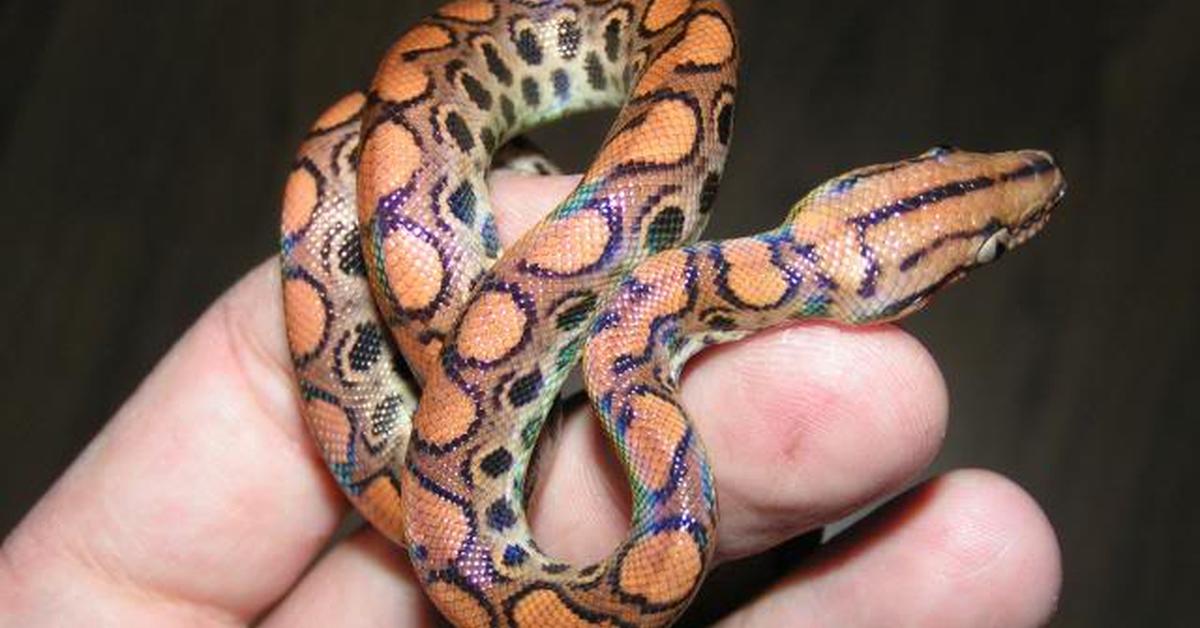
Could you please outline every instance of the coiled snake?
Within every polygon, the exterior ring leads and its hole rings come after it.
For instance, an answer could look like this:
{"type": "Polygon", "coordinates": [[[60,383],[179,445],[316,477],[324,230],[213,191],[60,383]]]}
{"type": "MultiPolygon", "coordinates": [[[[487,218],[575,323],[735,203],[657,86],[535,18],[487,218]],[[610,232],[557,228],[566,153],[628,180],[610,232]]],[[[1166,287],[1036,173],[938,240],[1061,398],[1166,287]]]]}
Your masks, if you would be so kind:
{"type": "Polygon", "coordinates": [[[288,335],[307,422],[324,458],[349,499],[378,530],[406,547],[427,593],[450,620],[460,626],[665,625],[680,615],[703,578],[715,545],[716,490],[702,444],[676,398],[683,361],[702,347],[794,319],[823,319],[858,325],[896,319],[920,307],[934,291],[1026,240],[1042,226],[1065,189],[1060,170],[1040,151],[977,154],[948,149],[840,175],[805,196],[776,230],[728,241],[694,243],[713,203],[732,132],[738,46],[730,8],[715,0],[462,0],[448,4],[403,35],[387,53],[368,93],[349,95],[322,115],[306,139],[287,183],[282,215],[282,261],[288,335]],[[586,567],[562,564],[537,549],[524,516],[527,473],[539,431],[562,383],[581,356],[584,378],[597,413],[628,476],[634,499],[629,537],[604,561],[586,567]],[[495,150],[524,131],[573,112],[615,105],[621,108],[598,156],[568,198],[508,250],[501,250],[485,178],[495,150]]]}

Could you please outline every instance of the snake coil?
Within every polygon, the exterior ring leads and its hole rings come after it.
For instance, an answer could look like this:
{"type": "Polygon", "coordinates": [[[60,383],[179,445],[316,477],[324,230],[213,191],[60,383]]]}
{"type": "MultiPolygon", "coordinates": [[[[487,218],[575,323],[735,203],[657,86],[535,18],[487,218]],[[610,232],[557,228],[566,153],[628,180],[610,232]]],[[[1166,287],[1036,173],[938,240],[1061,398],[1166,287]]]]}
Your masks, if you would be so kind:
{"type": "Polygon", "coordinates": [[[796,205],[779,228],[752,237],[695,243],[712,207],[732,133],[738,47],[731,10],[718,0],[459,0],[446,5],[403,35],[387,53],[368,92],[348,95],[320,117],[306,139],[287,182],[282,214],[282,265],[288,336],[306,421],[325,461],[349,499],[379,531],[407,547],[422,584],[444,615],[459,626],[669,625],[693,598],[713,555],[717,530],[716,487],[700,438],[677,399],[678,377],[684,361],[701,348],[793,319],[822,319],[861,325],[898,318],[922,306],[933,292],[1029,238],[1045,223],[1065,187],[1051,156],[1038,151],[979,154],[940,148],[911,159],[853,170],[817,188],[796,205]],[[629,536],[607,559],[587,566],[566,565],[538,551],[523,512],[531,454],[556,393],[580,357],[594,408],[629,477],[634,502],[629,536]],[[506,251],[502,249],[485,179],[495,150],[525,131],[568,114],[602,107],[620,107],[599,154],[569,197],[506,251]]]}

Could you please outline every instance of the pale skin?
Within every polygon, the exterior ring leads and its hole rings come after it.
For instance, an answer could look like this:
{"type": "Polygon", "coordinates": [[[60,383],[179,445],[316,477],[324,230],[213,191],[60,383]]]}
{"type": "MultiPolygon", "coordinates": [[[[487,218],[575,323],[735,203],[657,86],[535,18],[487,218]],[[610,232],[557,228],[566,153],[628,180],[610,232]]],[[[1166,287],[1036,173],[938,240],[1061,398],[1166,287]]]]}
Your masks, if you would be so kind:
{"type": "MultiPolygon", "coordinates": [[[[299,413],[284,334],[277,262],[271,259],[252,271],[218,300],[177,343],[93,441],[3,543],[0,555],[0,621],[5,625],[211,625],[324,626],[437,625],[436,611],[426,602],[403,553],[366,528],[325,548],[348,508],[309,440],[299,413]]],[[[713,350],[692,361],[683,380],[683,399],[711,454],[721,498],[718,563],[756,554],[910,485],[939,451],[947,423],[947,394],[941,373],[918,341],[891,325],[863,330],[808,324],[771,331],[713,350]]],[[[926,482],[863,521],[723,622],[731,626],[1038,626],[1048,621],[1061,587],[1060,553],[1052,527],[1033,499],[1009,480],[986,471],[956,471],[926,482]]],[[[607,464],[598,427],[581,411],[569,415],[546,453],[530,515],[540,543],[550,554],[575,562],[601,557],[621,538],[627,512],[620,473],[607,464]]],[[[573,177],[535,178],[503,173],[494,176],[494,201],[500,212],[502,237],[509,243],[573,187],[573,177]]]]}

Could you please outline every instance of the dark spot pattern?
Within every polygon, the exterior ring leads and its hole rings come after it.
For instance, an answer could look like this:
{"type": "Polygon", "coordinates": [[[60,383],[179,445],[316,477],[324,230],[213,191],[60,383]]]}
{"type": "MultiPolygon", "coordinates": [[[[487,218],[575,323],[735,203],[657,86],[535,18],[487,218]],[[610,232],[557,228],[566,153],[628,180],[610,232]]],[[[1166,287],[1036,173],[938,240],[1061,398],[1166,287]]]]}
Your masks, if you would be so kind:
{"type": "Polygon", "coordinates": [[[483,86],[481,82],[472,75],[468,73],[461,74],[460,82],[472,102],[480,109],[484,111],[488,111],[492,108],[494,101],[492,93],[483,86]]]}
{"type": "Polygon", "coordinates": [[[536,35],[531,29],[523,29],[516,34],[514,41],[518,54],[525,63],[531,66],[536,66],[541,64],[543,60],[543,51],[536,35]]]}
{"type": "Polygon", "coordinates": [[[541,98],[539,85],[533,77],[526,77],[522,82],[521,88],[523,97],[527,105],[531,107],[536,107],[540,105],[541,98]]]}
{"type": "Polygon", "coordinates": [[[552,80],[553,88],[556,98],[563,102],[570,97],[570,78],[566,71],[560,68],[556,70],[552,73],[552,80]]]}
{"type": "Polygon", "coordinates": [[[518,545],[513,544],[506,547],[503,557],[503,564],[509,567],[516,567],[524,564],[528,557],[528,553],[525,549],[518,545]]]}
{"type": "Polygon", "coordinates": [[[516,522],[516,515],[506,498],[499,498],[489,506],[486,513],[488,524],[493,530],[499,531],[503,531],[513,526],[516,522]]]}
{"type": "Polygon", "coordinates": [[[605,44],[605,53],[610,62],[616,62],[619,57],[621,49],[622,23],[619,19],[613,19],[607,23],[604,34],[605,44]]]}
{"type": "Polygon", "coordinates": [[[501,111],[506,123],[511,126],[516,122],[516,116],[515,105],[511,99],[506,95],[502,95],[500,101],[501,111]]]}
{"type": "Polygon", "coordinates": [[[446,129],[459,147],[464,152],[469,152],[475,147],[475,140],[468,125],[461,115],[452,111],[446,115],[445,122],[446,129]]]}
{"type": "Polygon", "coordinates": [[[671,247],[677,243],[682,233],[685,222],[685,214],[681,207],[671,206],[658,213],[647,229],[646,244],[650,254],[658,253],[671,247]]]}
{"type": "Polygon", "coordinates": [[[541,422],[536,420],[530,420],[521,429],[521,445],[527,450],[532,450],[537,441],[540,430],[541,422]]]}
{"type": "Polygon", "coordinates": [[[538,369],[533,372],[521,377],[514,382],[511,387],[508,394],[511,404],[515,407],[522,407],[534,401],[540,393],[542,388],[543,382],[542,374],[538,369]]]}
{"type": "Polygon", "coordinates": [[[481,46],[485,59],[488,70],[499,82],[507,86],[512,85],[513,81],[513,75],[511,70],[501,57],[494,45],[489,43],[481,46]]]}
{"type": "Polygon", "coordinates": [[[370,370],[381,356],[383,339],[381,331],[375,324],[365,323],[356,328],[357,336],[349,354],[349,360],[350,368],[357,372],[364,372],[370,370]]]}
{"type": "Polygon", "coordinates": [[[462,182],[450,196],[448,200],[451,213],[462,222],[467,225],[471,225],[475,222],[476,208],[476,195],[473,186],[468,182],[462,182]]]}
{"type": "Polygon", "coordinates": [[[366,267],[362,252],[362,248],[359,231],[356,227],[346,233],[338,249],[338,268],[345,275],[366,277],[366,267]]]}
{"type": "Polygon", "coordinates": [[[722,145],[728,145],[731,141],[733,122],[733,105],[728,103],[721,107],[717,117],[717,123],[718,139],[722,145]]]}
{"type": "Polygon", "coordinates": [[[480,233],[485,249],[485,254],[489,257],[496,257],[499,253],[501,246],[497,226],[494,217],[490,214],[485,217],[480,233]]]}
{"type": "Polygon", "coordinates": [[[508,472],[514,461],[512,454],[505,447],[499,447],[488,455],[481,461],[480,468],[488,475],[494,479],[508,472]]]}
{"type": "Polygon", "coordinates": [[[588,54],[585,60],[585,67],[588,83],[595,91],[604,91],[607,87],[607,78],[602,63],[598,54],[593,51],[588,54]]]}
{"type": "Polygon", "coordinates": [[[383,398],[372,410],[370,424],[370,432],[374,438],[379,439],[387,437],[390,431],[395,424],[400,412],[405,406],[403,398],[394,395],[383,398]]]}

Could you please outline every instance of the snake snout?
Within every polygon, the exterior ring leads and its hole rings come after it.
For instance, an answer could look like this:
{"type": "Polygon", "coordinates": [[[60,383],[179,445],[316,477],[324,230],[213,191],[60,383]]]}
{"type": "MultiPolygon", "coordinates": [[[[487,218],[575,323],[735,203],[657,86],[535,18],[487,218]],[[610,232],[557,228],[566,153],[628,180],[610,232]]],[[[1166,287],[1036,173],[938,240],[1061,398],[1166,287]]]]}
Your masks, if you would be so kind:
{"type": "Polygon", "coordinates": [[[1014,174],[1028,178],[1036,190],[1029,202],[1024,205],[1013,224],[1014,245],[1023,243],[1043,227],[1054,209],[1066,195],[1067,185],[1064,173],[1053,156],[1046,151],[1031,149],[1017,151],[1017,156],[1026,164],[1014,174]]]}

